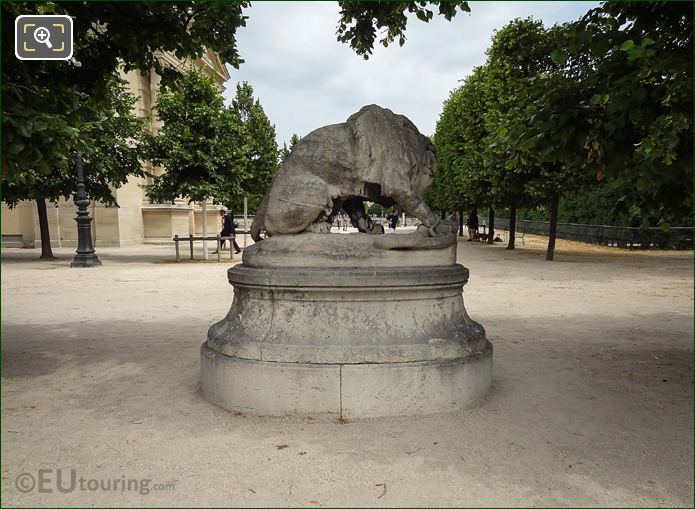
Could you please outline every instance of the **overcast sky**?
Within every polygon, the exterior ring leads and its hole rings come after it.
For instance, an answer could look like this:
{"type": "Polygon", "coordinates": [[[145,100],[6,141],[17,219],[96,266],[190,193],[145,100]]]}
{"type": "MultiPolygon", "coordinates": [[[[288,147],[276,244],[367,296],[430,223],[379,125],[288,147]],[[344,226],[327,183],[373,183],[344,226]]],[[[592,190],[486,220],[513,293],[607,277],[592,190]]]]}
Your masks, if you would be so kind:
{"type": "Polygon", "coordinates": [[[226,85],[225,95],[229,102],[238,81],[249,81],[276,130],[279,146],[295,132],[301,136],[324,125],[342,122],[365,105],[374,103],[409,117],[424,135],[432,135],[444,101],[462,78],[469,74],[474,66],[482,64],[494,30],[501,28],[514,18],[532,16],[547,25],[577,19],[599,2],[470,2],[471,14],[459,12],[451,22],[436,16],[428,25],[412,17],[409,21],[406,33],[407,41],[403,47],[393,44],[386,48],[378,44],[369,60],[358,57],[347,44],[337,42],[335,33],[339,17],[339,7],[336,1],[321,2],[256,2],[244,13],[249,16],[247,26],[238,30],[238,50],[245,61],[238,70],[229,67],[231,79],[226,85]]]}

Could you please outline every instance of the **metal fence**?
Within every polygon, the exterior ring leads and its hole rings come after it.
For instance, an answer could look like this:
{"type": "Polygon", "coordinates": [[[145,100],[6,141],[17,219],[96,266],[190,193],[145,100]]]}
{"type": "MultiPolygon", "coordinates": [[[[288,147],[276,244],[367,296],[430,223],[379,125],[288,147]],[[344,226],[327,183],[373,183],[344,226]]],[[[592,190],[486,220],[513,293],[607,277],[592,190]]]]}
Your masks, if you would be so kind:
{"type": "MultiPolygon", "coordinates": [[[[651,248],[664,249],[693,250],[693,227],[673,227],[666,231],[658,227],[654,228],[642,228],[564,223],[557,223],[557,238],[615,247],[634,249],[647,249],[651,248]]],[[[522,220],[516,220],[516,231],[531,234],[547,236],[549,232],[549,222],[522,220]]],[[[504,218],[496,218],[495,223],[495,229],[500,230],[509,229],[509,220],[504,218]]]]}

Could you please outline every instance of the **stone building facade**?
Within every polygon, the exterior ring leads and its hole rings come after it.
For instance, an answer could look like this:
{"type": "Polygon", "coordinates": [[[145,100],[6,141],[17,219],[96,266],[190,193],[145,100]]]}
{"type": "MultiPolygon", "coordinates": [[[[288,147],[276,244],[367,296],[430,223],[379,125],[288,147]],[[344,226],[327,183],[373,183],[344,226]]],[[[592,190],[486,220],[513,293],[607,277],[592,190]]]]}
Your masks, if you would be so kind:
{"type": "MultiPolygon", "coordinates": [[[[92,220],[92,234],[96,246],[125,246],[146,243],[169,242],[174,235],[202,234],[202,214],[200,205],[191,203],[184,199],[178,200],[174,205],[153,204],[147,197],[142,186],[151,182],[151,177],[141,178],[131,177],[125,185],[113,191],[119,207],[109,207],[95,201],[89,206],[92,220]]],[[[35,201],[24,201],[12,210],[2,203],[2,244],[6,247],[39,247],[41,244],[37,208],[35,201]]],[[[77,231],[75,220],[77,210],[71,200],[61,200],[57,203],[46,202],[52,247],[76,247],[77,231]]],[[[137,99],[134,108],[139,116],[149,116],[160,89],[160,77],[153,71],[145,75],[136,70],[122,75],[127,80],[130,91],[137,99]]],[[[167,65],[182,67],[196,66],[212,78],[222,92],[226,81],[231,77],[216,53],[210,50],[199,60],[183,62],[168,53],[159,57],[167,65]]],[[[218,207],[210,204],[207,208],[208,231],[212,236],[219,228],[218,207]]],[[[148,173],[155,175],[165,172],[163,168],[153,167],[148,163],[144,165],[148,173]]],[[[154,133],[158,128],[157,121],[153,120],[148,127],[154,133]]]]}

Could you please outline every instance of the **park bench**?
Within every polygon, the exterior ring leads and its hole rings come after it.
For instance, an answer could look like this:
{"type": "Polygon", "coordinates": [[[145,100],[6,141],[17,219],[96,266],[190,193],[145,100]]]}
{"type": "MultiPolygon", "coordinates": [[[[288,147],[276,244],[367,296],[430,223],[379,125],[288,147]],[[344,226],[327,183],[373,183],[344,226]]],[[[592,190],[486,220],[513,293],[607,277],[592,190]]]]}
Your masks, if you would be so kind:
{"type": "MultiPolygon", "coordinates": [[[[189,242],[190,259],[194,260],[193,242],[207,240],[216,242],[216,252],[218,261],[221,261],[221,242],[225,240],[229,241],[230,259],[233,259],[233,246],[232,242],[235,238],[235,236],[220,236],[220,235],[204,237],[200,236],[193,236],[192,234],[187,237],[183,237],[176,235],[171,239],[175,242],[176,262],[180,262],[180,249],[179,242],[189,242]]],[[[251,231],[238,231],[237,234],[247,234],[251,231]]]]}

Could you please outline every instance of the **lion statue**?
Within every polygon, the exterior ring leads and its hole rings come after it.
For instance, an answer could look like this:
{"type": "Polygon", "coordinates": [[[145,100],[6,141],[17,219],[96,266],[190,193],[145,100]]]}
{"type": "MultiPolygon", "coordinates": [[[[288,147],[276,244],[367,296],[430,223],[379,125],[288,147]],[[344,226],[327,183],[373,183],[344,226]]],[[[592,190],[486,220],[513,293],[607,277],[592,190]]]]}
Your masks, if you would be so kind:
{"type": "Polygon", "coordinates": [[[314,130],[297,143],[272,181],[270,187],[258,208],[251,229],[251,236],[256,241],[261,240],[261,231],[265,230],[268,235],[289,234],[304,232],[329,233],[335,215],[345,210],[357,230],[366,233],[384,233],[383,227],[374,223],[365,211],[364,201],[375,202],[387,207],[395,205],[421,221],[427,234],[432,237],[449,234],[451,226],[439,221],[420,196],[433,180],[436,159],[434,146],[415,126],[408,118],[376,105],[368,105],[349,117],[345,123],[330,125],[314,130]]]}

